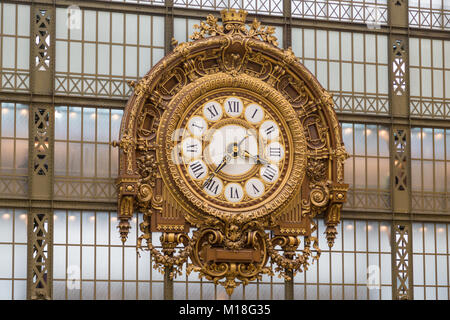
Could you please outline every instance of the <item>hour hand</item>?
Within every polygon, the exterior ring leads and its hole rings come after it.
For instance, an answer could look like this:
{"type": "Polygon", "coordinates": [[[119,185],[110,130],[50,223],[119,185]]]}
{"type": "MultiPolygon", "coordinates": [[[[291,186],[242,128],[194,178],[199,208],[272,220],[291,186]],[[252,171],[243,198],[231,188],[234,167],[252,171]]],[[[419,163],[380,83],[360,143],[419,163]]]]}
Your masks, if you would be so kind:
{"type": "Polygon", "coordinates": [[[246,150],[244,150],[242,154],[244,157],[253,159],[257,164],[263,164],[264,166],[269,165],[269,162],[266,160],[262,158],[258,155],[252,155],[246,150]]]}
{"type": "Polygon", "coordinates": [[[205,181],[203,184],[202,188],[204,188],[209,185],[209,184],[215,175],[227,164],[231,157],[227,154],[228,155],[225,155],[223,159],[219,165],[216,168],[209,176],[205,181]]]}

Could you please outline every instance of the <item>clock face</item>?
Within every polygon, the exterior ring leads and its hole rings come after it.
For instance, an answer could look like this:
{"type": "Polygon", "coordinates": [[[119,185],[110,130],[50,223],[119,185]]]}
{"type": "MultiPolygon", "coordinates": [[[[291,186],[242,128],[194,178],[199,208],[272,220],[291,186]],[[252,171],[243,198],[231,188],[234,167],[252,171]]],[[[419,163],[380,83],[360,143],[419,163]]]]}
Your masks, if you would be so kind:
{"type": "Polygon", "coordinates": [[[181,118],[178,128],[179,136],[173,153],[180,174],[200,200],[208,205],[224,210],[253,208],[261,205],[281,188],[281,181],[287,171],[290,158],[288,138],[290,133],[281,115],[277,112],[275,107],[254,94],[248,93],[224,93],[211,95],[192,105],[181,118]]]}

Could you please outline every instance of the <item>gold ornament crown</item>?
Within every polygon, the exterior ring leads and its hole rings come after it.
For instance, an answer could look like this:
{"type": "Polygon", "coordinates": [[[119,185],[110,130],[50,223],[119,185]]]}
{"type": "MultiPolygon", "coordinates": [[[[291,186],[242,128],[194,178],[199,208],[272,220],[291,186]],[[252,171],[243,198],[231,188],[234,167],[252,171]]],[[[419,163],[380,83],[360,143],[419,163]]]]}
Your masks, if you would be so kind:
{"type": "Polygon", "coordinates": [[[248,14],[245,10],[239,9],[241,10],[237,11],[234,9],[223,9],[222,11],[221,9],[222,22],[224,25],[230,23],[245,24],[247,14],[248,14]]]}

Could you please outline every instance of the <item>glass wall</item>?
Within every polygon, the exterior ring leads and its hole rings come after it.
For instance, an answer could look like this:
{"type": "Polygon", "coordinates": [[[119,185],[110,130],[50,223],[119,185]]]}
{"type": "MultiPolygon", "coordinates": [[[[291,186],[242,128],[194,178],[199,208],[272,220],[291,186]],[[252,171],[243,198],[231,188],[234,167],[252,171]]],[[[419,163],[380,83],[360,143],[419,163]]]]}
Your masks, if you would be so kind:
{"type": "Polygon", "coordinates": [[[329,249],[324,233],[326,228],[322,220],[318,220],[318,228],[314,234],[319,240],[319,247],[322,251],[319,260],[310,265],[307,271],[296,275],[294,281],[294,299],[305,300],[333,300],[350,299],[375,300],[380,299],[384,300],[392,298],[391,263],[391,248],[390,241],[391,233],[390,222],[354,220],[345,219],[337,228],[338,233],[333,248],[329,249]]]}
{"type": "Polygon", "coordinates": [[[364,33],[356,33],[310,29],[292,28],[292,48],[294,52],[309,71],[314,74],[323,87],[333,94],[336,112],[363,113],[389,114],[388,83],[388,63],[387,36],[364,33]]]}
{"type": "Polygon", "coordinates": [[[387,24],[388,19],[387,4],[387,0],[359,0],[355,1],[349,0],[336,0],[332,1],[326,0],[291,0],[291,4],[292,16],[295,17],[311,19],[349,22],[364,23],[375,26],[383,25],[387,24]]]}
{"type": "Polygon", "coordinates": [[[25,104],[6,102],[0,103],[0,127],[0,195],[10,198],[23,198],[27,196],[28,154],[29,143],[28,130],[29,106],[25,104]]]}
{"type": "Polygon", "coordinates": [[[348,193],[348,201],[345,205],[346,208],[353,209],[357,209],[368,208],[389,210],[391,208],[390,181],[389,132],[389,127],[381,125],[377,125],[353,123],[342,123],[343,140],[347,151],[351,157],[345,163],[344,167],[345,177],[345,182],[350,185],[350,189],[348,193]]]}
{"type": "Polygon", "coordinates": [[[250,13],[266,15],[282,15],[283,11],[283,0],[174,0],[174,7],[180,7],[211,10],[217,10],[217,11],[228,8],[243,9],[250,13]]]}
{"type": "Polygon", "coordinates": [[[56,13],[56,67],[55,90],[57,94],[125,98],[131,94],[131,88],[127,85],[127,80],[136,80],[144,75],[156,63],[164,56],[164,18],[160,16],[129,14],[114,12],[82,10],[79,25],[69,28],[67,21],[67,9],[57,8],[56,13]]]}
{"type": "Polygon", "coordinates": [[[411,171],[415,173],[412,176],[412,207],[415,212],[440,212],[448,214],[450,209],[450,129],[426,128],[415,127],[411,129],[411,171]]]}
{"type": "Polygon", "coordinates": [[[446,0],[408,0],[409,18],[409,25],[412,27],[448,30],[450,29],[450,3],[446,0]]]}
{"type": "Polygon", "coordinates": [[[27,259],[27,211],[20,209],[8,209],[2,208],[0,211],[0,254],[2,261],[0,264],[0,300],[19,300],[26,299],[27,259]]]}
{"type": "Polygon", "coordinates": [[[163,289],[163,275],[151,268],[149,252],[140,252],[141,258],[136,255],[137,227],[137,221],[135,217],[131,222],[132,226],[126,245],[122,245],[117,229],[118,223],[115,212],[88,211],[56,210],[54,214],[54,280],[53,287],[55,299],[95,299],[99,300],[136,299],[162,299],[163,289]]]}
{"type": "Polygon", "coordinates": [[[442,223],[419,223],[413,223],[413,241],[412,245],[413,253],[414,287],[414,298],[418,300],[448,300],[450,291],[449,273],[450,255],[449,246],[450,248],[450,240],[449,235],[450,229],[448,224],[442,223]]]}
{"type": "Polygon", "coordinates": [[[4,91],[29,92],[30,39],[30,6],[2,2],[0,5],[0,71],[1,78],[0,85],[0,90],[4,91]]]}
{"type": "Polygon", "coordinates": [[[410,50],[410,112],[415,117],[425,118],[450,119],[450,41],[446,41],[434,39],[430,39],[410,38],[409,42],[410,50]]]}
{"type": "Polygon", "coordinates": [[[118,140],[120,126],[123,110],[98,108],[56,106],[55,111],[55,173],[54,195],[56,199],[75,199],[95,201],[114,201],[116,193],[114,181],[118,173],[118,148],[112,148],[111,141],[118,140]]]}

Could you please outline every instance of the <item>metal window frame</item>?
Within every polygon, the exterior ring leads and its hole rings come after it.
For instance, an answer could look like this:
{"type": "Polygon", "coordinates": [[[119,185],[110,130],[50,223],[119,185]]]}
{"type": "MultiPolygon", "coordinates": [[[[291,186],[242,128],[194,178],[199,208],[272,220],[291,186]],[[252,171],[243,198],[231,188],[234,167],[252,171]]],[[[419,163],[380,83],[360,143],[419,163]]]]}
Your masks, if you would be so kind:
{"type": "MultiPolygon", "coordinates": [[[[38,134],[34,124],[34,114],[30,111],[29,150],[29,193],[26,199],[0,198],[0,206],[11,208],[23,208],[28,210],[29,220],[28,243],[29,251],[28,297],[52,299],[52,269],[53,210],[59,209],[94,210],[103,210],[115,211],[117,207],[115,202],[103,201],[99,202],[54,200],[53,195],[54,178],[53,174],[54,108],[58,105],[71,105],[93,107],[123,108],[127,98],[97,97],[85,97],[56,95],[54,87],[55,64],[52,58],[48,70],[40,71],[34,67],[36,53],[35,40],[30,36],[30,83],[28,92],[15,91],[9,92],[2,90],[0,94],[0,101],[30,104],[30,110],[46,109],[49,113],[49,127],[46,132],[49,144],[47,152],[48,175],[42,176],[33,172],[36,153],[34,142],[38,134]],[[48,229],[43,233],[49,249],[46,253],[46,266],[49,272],[47,279],[48,290],[41,296],[36,296],[33,279],[36,263],[32,258],[33,251],[39,243],[36,237],[40,236],[31,227],[37,223],[32,218],[42,214],[48,222],[48,229]]],[[[376,29],[368,29],[365,24],[354,22],[344,22],[292,17],[290,0],[283,0],[283,16],[258,15],[259,19],[264,23],[283,27],[284,48],[292,45],[292,28],[297,27],[336,31],[358,32],[387,35],[391,44],[400,38],[406,46],[405,56],[406,64],[404,77],[406,81],[405,92],[400,97],[393,94],[391,84],[389,98],[391,109],[387,115],[338,113],[340,122],[384,124],[391,128],[391,142],[395,130],[405,130],[409,138],[412,126],[450,129],[450,123],[444,119],[427,119],[410,115],[408,48],[409,37],[448,40],[448,30],[416,28],[408,25],[408,8],[407,1],[388,1],[388,24],[376,29]]],[[[160,15],[165,19],[164,46],[166,54],[171,50],[173,34],[173,21],[175,17],[190,18],[203,18],[210,13],[219,16],[218,11],[175,7],[172,0],[166,0],[163,5],[144,4],[140,3],[135,4],[100,0],[87,0],[80,3],[80,8],[113,12],[160,15]]],[[[407,179],[409,188],[400,194],[392,182],[390,191],[393,199],[401,199],[402,205],[394,205],[390,211],[384,212],[368,209],[358,211],[344,210],[342,218],[391,221],[395,223],[405,221],[428,221],[450,223],[450,216],[436,212],[428,213],[419,212],[411,209],[411,179],[407,179]]],[[[50,44],[48,49],[51,57],[55,57],[55,25],[54,21],[56,8],[63,8],[72,5],[74,1],[62,0],[57,3],[52,0],[7,0],[3,2],[30,5],[30,35],[35,34],[38,28],[34,22],[36,10],[46,9],[54,20],[49,26],[50,44]]],[[[392,48],[390,44],[388,48],[390,56],[388,67],[390,85],[394,77],[392,48]]],[[[411,177],[411,157],[409,144],[407,141],[406,156],[406,174],[411,177]]],[[[391,170],[391,178],[393,175],[395,147],[392,142],[390,146],[391,170]]],[[[392,242],[392,252],[397,251],[396,243],[392,242]]],[[[249,20],[253,19],[257,15],[249,14],[249,20]]],[[[393,299],[397,296],[393,288],[393,299]]]]}

